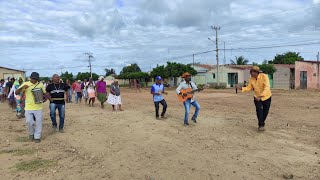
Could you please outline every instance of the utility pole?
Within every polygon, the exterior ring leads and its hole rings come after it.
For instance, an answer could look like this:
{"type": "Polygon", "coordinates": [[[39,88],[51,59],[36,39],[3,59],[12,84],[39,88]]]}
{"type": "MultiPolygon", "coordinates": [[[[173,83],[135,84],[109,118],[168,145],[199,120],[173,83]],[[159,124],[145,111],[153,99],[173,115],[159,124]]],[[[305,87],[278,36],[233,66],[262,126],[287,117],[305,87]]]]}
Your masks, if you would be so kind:
{"type": "Polygon", "coordinates": [[[320,58],[320,52],[318,52],[317,57],[317,88],[320,88],[320,83],[319,85],[320,81],[320,76],[319,78],[320,72],[319,68],[320,64],[319,60],[320,58]]]}
{"type": "Polygon", "coordinates": [[[222,79],[224,82],[224,73],[226,61],[225,54],[225,41],[224,44],[224,59],[223,66],[222,79]]]}
{"type": "Polygon", "coordinates": [[[60,67],[61,74],[63,74],[63,70],[64,66],[62,64],[60,67]]]}
{"type": "Polygon", "coordinates": [[[194,59],[194,53],[193,55],[193,69],[195,64],[194,59]]]}
{"type": "Polygon", "coordinates": [[[218,48],[218,30],[220,30],[220,27],[212,26],[211,27],[212,29],[216,31],[216,54],[217,68],[217,83],[218,87],[220,85],[219,76],[219,58],[218,53],[219,55],[218,48]]]}
{"type": "Polygon", "coordinates": [[[90,76],[92,79],[92,69],[91,62],[91,58],[93,58],[93,57],[92,53],[89,52],[84,54],[87,55],[89,59],[89,64],[90,72],[90,76]]]}

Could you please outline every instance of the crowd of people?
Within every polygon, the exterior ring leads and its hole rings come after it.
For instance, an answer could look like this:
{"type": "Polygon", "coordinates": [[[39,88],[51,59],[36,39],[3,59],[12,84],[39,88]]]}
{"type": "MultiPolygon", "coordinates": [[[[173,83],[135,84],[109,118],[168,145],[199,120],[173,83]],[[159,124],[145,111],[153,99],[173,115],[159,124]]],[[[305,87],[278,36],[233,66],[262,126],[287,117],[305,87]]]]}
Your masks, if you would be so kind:
{"type": "Polygon", "coordinates": [[[108,93],[108,88],[103,76],[99,77],[99,79],[96,83],[92,78],[84,79],[83,81],[79,80],[72,83],[68,80],[64,83],[58,74],[54,74],[49,82],[41,82],[38,72],[33,72],[29,78],[29,81],[24,82],[22,77],[18,79],[12,78],[8,78],[8,80],[1,79],[0,84],[0,101],[4,104],[7,100],[10,110],[15,111],[18,119],[26,117],[26,123],[28,127],[30,140],[34,140],[37,144],[41,140],[43,109],[43,104],[45,101],[49,101],[50,116],[52,123],[52,127],[54,131],[64,132],[65,108],[65,103],[72,103],[73,96],[76,104],[82,104],[82,97],[84,100],[84,104],[90,107],[94,107],[95,99],[97,98],[103,108],[106,101],[112,106],[112,111],[123,111],[121,104],[122,104],[121,99],[120,87],[117,79],[110,85],[109,96],[108,93]],[[57,123],[56,116],[56,112],[58,109],[59,120],[59,124],[57,123]]]}
{"type": "MultiPolygon", "coordinates": [[[[121,95],[119,83],[116,79],[110,85],[109,94],[107,84],[102,76],[95,82],[92,78],[76,81],[72,83],[67,79],[65,83],[60,79],[59,75],[54,74],[50,82],[46,83],[41,82],[37,72],[33,72],[30,77],[29,81],[24,82],[22,78],[17,79],[13,78],[8,78],[7,82],[2,79],[0,82],[0,97],[1,102],[7,100],[10,108],[16,112],[18,118],[25,117],[29,132],[29,136],[30,140],[35,140],[36,144],[40,142],[42,129],[43,104],[47,99],[49,102],[50,117],[52,122],[52,127],[54,131],[64,132],[65,110],[65,103],[72,103],[73,95],[76,104],[81,104],[83,99],[85,104],[89,107],[94,107],[96,98],[97,98],[103,110],[105,101],[112,105],[112,111],[123,111],[122,106],[121,95]],[[59,116],[59,124],[57,123],[56,114],[57,109],[59,116]]],[[[243,92],[254,91],[254,103],[256,107],[256,112],[258,120],[258,131],[265,131],[265,124],[271,104],[271,94],[268,76],[260,71],[258,66],[254,66],[250,71],[251,77],[248,83],[245,87],[235,87],[243,92]]],[[[195,94],[204,88],[198,88],[196,84],[191,81],[191,75],[187,72],[181,75],[183,80],[176,89],[176,93],[179,99],[183,104],[185,109],[184,120],[184,126],[189,126],[189,117],[191,105],[196,109],[191,119],[196,124],[200,111],[200,105],[196,99],[195,94]]],[[[155,108],[155,116],[157,120],[167,119],[166,113],[168,106],[164,98],[163,94],[168,94],[165,90],[166,85],[163,83],[163,79],[158,75],[155,82],[152,86],[150,91],[152,95],[155,108]],[[162,113],[159,112],[160,104],[162,105],[162,113]]]]}

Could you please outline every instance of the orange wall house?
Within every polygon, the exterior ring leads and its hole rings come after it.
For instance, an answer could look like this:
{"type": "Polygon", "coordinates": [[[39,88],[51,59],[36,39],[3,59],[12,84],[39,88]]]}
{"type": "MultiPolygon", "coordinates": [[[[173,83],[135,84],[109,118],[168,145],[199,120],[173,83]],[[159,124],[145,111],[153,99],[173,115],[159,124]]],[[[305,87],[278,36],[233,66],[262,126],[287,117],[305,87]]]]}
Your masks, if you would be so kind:
{"type": "Polygon", "coordinates": [[[320,83],[319,71],[320,62],[314,61],[296,61],[295,64],[295,88],[298,89],[319,89],[320,83]]]}

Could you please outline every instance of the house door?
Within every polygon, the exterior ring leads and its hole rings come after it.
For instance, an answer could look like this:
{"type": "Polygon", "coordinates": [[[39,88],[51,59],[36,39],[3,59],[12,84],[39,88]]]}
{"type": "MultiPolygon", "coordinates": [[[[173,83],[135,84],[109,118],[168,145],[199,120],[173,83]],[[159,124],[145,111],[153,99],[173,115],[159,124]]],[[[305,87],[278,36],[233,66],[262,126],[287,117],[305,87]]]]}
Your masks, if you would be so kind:
{"type": "Polygon", "coordinates": [[[228,85],[229,83],[230,87],[234,87],[235,84],[238,84],[238,73],[228,73],[228,85]]]}
{"type": "Polygon", "coordinates": [[[290,89],[295,89],[295,69],[290,69],[290,89]]]}
{"type": "Polygon", "coordinates": [[[300,71],[300,88],[303,89],[307,89],[307,71],[300,71]]]}

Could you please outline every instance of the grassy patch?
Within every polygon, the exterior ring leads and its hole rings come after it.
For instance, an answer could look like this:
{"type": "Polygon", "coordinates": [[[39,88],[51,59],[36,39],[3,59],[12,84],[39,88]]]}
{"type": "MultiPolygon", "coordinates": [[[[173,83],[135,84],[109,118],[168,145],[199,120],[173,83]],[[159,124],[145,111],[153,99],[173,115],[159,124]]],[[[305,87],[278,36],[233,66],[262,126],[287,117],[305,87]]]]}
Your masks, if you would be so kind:
{"type": "Polygon", "coordinates": [[[19,163],[15,166],[18,171],[34,171],[40,169],[47,168],[56,165],[56,162],[49,160],[38,159],[34,160],[28,161],[23,161],[19,163]]]}
{"type": "Polygon", "coordinates": [[[17,139],[16,137],[16,142],[28,142],[29,141],[29,137],[18,137],[17,139]]]}
{"type": "Polygon", "coordinates": [[[14,150],[4,150],[0,151],[0,154],[8,153],[10,154],[14,154],[12,155],[18,156],[29,155],[35,153],[35,150],[31,149],[16,149],[14,150]]]}

